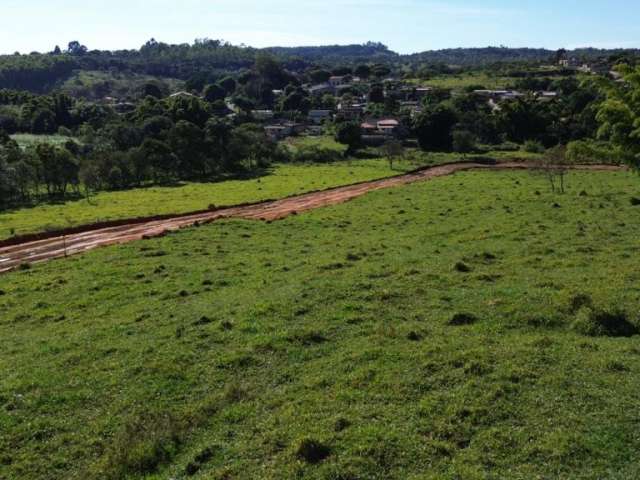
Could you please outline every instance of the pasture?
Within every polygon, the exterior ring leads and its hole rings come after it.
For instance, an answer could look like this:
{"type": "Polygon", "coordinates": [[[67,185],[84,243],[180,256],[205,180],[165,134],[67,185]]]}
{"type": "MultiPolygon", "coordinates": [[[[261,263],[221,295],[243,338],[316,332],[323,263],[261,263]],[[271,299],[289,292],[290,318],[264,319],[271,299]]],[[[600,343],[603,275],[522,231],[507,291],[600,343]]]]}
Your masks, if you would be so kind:
{"type": "MultiPolygon", "coordinates": [[[[375,192],[351,202],[271,223],[230,220],[32,267],[0,277],[0,461],[0,478],[41,479],[75,478],[116,479],[425,479],[636,478],[640,476],[637,404],[640,387],[640,350],[638,333],[640,208],[629,200],[638,193],[638,178],[627,172],[571,172],[566,195],[552,195],[543,178],[519,172],[468,172],[419,184],[375,192]]],[[[243,196],[231,188],[224,198],[236,201],[243,196]]],[[[265,196],[284,191],[276,185],[265,196]]]]}

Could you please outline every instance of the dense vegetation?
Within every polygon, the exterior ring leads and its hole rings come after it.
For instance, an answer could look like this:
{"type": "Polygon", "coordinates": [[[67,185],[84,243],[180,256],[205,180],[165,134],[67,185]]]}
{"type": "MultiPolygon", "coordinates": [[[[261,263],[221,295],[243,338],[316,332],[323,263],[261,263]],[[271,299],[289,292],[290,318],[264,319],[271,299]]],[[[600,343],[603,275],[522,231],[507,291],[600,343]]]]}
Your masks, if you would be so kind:
{"type": "Polygon", "coordinates": [[[640,356],[637,338],[625,338],[638,329],[638,210],[628,201],[638,190],[636,177],[628,173],[576,173],[569,176],[566,196],[552,195],[544,179],[522,172],[471,172],[420,184],[373,193],[356,201],[271,223],[226,221],[153,240],[100,250],[0,277],[0,477],[40,480],[64,478],[291,479],[421,479],[638,478],[638,403],[640,356]]]}
{"type": "MultiPolygon", "coordinates": [[[[71,42],[65,50],[56,47],[52,52],[40,53],[5,55],[0,56],[0,88],[27,90],[43,93],[49,91],[76,71],[126,72],[150,76],[188,80],[201,75],[222,77],[251,67],[257,58],[265,53],[273,54],[291,70],[301,72],[314,65],[322,65],[329,68],[366,63],[378,63],[402,68],[406,72],[419,70],[429,66],[446,70],[448,65],[463,67],[478,67],[502,64],[544,63],[555,58],[556,52],[543,49],[495,47],[439,50],[400,56],[381,43],[370,42],[362,45],[303,47],[259,49],[235,46],[218,40],[200,39],[191,44],[171,45],[152,39],[138,50],[107,51],[91,50],[77,41],[71,42]]],[[[590,48],[565,52],[570,56],[585,62],[606,58],[634,58],[639,51],[631,49],[600,50],[590,48]]]]}
{"type": "MultiPolygon", "coordinates": [[[[373,116],[391,115],[400,120],[397,135],[401,141],[414,137],[422,149],[429,151],[457,151],[464,153],[481,149],[528,143],[535,150],[606,136],[605,113],[610,110],[612,87],[555,72],[542,76],[510,77],[512,86],[528,93],[497,108],[472,91],[485,86],[473,84],[455,92],[442,88],[434,90],[421,101],[421,113],[416,116],[401,103],[405,83],[383,80],[391,71],[382,66],[341,67],[340,72],[314,67],[302,76],[294,74],[275,58],[262,54],[245,73],[215,80],[210,77],[191,78],[191,92],[168,96],[154,82],[143,83],[136,102],[127,104],[126,112],[119,111],[112,105],[77,99],[63,93],[40,95],[14,90],[0,90],[0,208],[84,193],[182,181],[206,181],[230,174],[244,174],[259,171],[276,161],[332,161],[340,158],[333,151],[313,149],[296,157],[268,138],[262,126],[252,115],[253,109],[270,109],[283,118],[302,119],[311,108],[334,108],[338,101],[347,103],[363,96],[370,99],[365,114],[373,116]],[[370,80],[345,89],[340,97],[311,95],[302,84],[328,78],[333,73],[358,74],[370,80]],[[74,135],[63,145],[45,144],[23,149],[6,134],[17,133],[74,135]],[[542,103],[533,93],[541,90],[555,90],[557,99],[542,103]],[[278,96],[273,93],[279,89],[283,92],[278,96]]],[[[334,133],[339,141],[347,145],[346,155],[354,155],[362,145],[360,124],[337,116],[335,123],[324,124],[325,132],[334,133]]],[[[627,77],[634,78],[634,70],[628,66],[627,77]]],[[[154,44],[147,48],[162,48],[154,44]]]]}

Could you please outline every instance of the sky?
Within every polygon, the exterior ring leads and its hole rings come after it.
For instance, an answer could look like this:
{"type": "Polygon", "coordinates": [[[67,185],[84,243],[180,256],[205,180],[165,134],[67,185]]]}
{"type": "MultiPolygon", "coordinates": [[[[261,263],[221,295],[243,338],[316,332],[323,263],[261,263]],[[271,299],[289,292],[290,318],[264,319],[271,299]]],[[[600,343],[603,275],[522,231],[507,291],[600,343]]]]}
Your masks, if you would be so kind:
{"type": "Polygon", "coordinates": [[[224,0],[0,0],[0,53],[51,51],[56,44],[64,48],[69,41],[77,40],[91,49],[137,49],[150,38],[169,43],[187,43],[199,38],[221,39],[236,44],[244,44],[256,47],[347,44],[378,41],[403,54],[443,48],[500,46],[518,47],[571,48],[590,46],[601,48],[640,48],[640,2],[633,0],[546,0],[529,1],[483,0],[224,0]]]}

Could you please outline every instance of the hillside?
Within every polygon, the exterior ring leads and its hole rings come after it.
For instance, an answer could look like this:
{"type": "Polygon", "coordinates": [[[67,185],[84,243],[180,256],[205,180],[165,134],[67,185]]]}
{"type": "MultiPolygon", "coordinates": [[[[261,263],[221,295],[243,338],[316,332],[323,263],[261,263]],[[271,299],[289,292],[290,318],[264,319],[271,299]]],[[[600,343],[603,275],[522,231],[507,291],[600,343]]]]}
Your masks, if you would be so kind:
{"type": "MultiPolygon", "coordinates": [[[[61,87],[80,72],[101,72],[112,77],[123,75],[133,75],[158,79],[185,80],[204,75],[211,78],[217,78],[251,68],[259,55],[272,54],[291,71],[302,72],[316,65],[332,68],[348,65],[383,63],[390,66],[418,68],[426,64],[456,65],[466,67],[479,67],[499,63],[529,62],[544,63],[552,61],[555,52],[543,49],[494,47],[480,48],[465,48],[430,51],[408,55],[400,55],[381,43],[370,42],[362,45],[291,47],[274,47],[262,49],[233,45],[216,40],[198,40],[192,44],[170,45],[152,39],[138,50],[108,51],[91,50],[75,41],[67,50],[25,55],[0,55],[0,89],[4,88],[44,93],[61,87]]],[[[567,52],[568,56],[587,61],[614,56],[638,56],[638,50],[614,50],[580,49],[567,52]]]]}
{"type": "Polygon", "coordinates": [[[566,195],[551,195],[545,179],[525,172],[469,172],[420,184],[376,192],[349,203],[291,217],[275,223],[229,220],[147,241],[99,250],[0,276],[0,426],[0,478],[30,480],[67,478],[104,479],[413,479],[638,478],[640,445],[637,433],[640,360],[637,333],[637,252],[638,210],[628,201],[637,190],[637,179],[629,173],[571,173],[566,195]]]}

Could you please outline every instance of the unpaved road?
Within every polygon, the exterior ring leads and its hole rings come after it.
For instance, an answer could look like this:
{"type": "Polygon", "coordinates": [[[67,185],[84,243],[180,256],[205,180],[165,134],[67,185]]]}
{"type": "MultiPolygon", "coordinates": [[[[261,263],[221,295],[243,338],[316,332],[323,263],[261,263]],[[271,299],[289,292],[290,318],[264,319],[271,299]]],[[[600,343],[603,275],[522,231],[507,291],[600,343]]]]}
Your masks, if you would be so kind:
{"type": "MultiPolygon", "coordinates": [[[[132,223],[113,227],[90,229],[84,232],[26,242],[0,248],[0,274],[12,270],[23,264],[30,264],[81,253],[98,247],[128,242],[162,235],[167,232],[224,218],[238,218],[268,220],[278,220],[293,214],[329,205],[342,203],[376,190],[427,180],[465,170],[476,169],[500,170],[505,169],[525,169],[530,167],[525,163],[505,163],[491,166],[475,163],[458,163],[433,167],[404,175],[330,189],[325,191],[313,192],[279,200],[228,208],[202,213],[181,215],[166,219],[132,223]]],[[[576,166],[576,168],[592,170],[616,170],[620,167],[604,165],[576,166]]]]}

